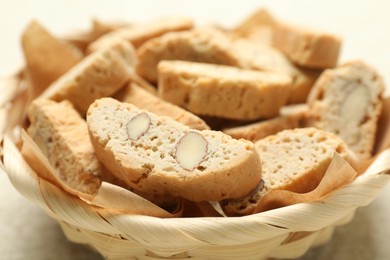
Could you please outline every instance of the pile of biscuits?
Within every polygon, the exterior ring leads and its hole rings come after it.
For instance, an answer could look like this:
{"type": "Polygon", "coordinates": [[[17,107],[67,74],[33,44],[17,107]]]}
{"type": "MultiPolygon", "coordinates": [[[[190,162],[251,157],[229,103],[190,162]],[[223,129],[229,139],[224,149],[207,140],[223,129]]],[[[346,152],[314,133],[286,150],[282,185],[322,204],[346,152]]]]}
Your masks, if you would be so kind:
{"type": "Polygon", "coordinates": [[[377,72],[362,61],[352,61],[339,66],[338,59],[341,48],[341,39],[331,34],[291,25],[278,19],[262,8],[231,30],[217,26],[195,26],[192,19],[184,17],[166,17],[143,23],[106,23],[94,20],[92,30],[64,39],[55,37],[36,21],[29,24],[21,38],[26,64],[25,72],[31,103],[28,107],[28,133],[52,165],[57,177],[74,189],[93,196],[97,193],[102,182],[109,182],[131,191],[164,208],[168,208],[178,200],[196,202],[215,201],[228,216],[252,214],[266,194],[274,190],[286,190],[298,193],[310,192],[317,187],[336,153],[354,167],[372,157],[378,121],[382,107],[384,84],[377,72]]]}

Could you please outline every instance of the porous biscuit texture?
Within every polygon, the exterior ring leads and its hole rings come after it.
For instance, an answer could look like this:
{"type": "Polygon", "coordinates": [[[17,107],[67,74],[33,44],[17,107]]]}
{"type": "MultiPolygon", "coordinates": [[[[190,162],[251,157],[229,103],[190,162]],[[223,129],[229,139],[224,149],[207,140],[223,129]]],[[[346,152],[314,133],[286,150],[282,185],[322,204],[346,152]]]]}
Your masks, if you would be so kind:
{"type": "Polygon", "coordinates": [[[261,158],[263,171],[262,176],[263,184],[258,189],[239,200],[229,200],[221,202],[225,211],[232,215],[243,215],[250,214],[264,195],[271,190],[287,190],[299,193],[305,193],[310,191],[317,187],[325,173],[331,161],[335,152],[352,164],[355,164],[356,159],[348,149],[346,144],[338,137],[330,133],[314,128],[301,128],[303,129],[286,130],[258,141],[254,144],[261,158]]]}
{"type": "Polygon", "coordinates": [[[245,195],[257,185],[261,177],[261,163],[252,143],[244,140],[236,140],[220,132],[207,130],[201,131],[193,130],[167,117],[160,117],[129,104],[120,102],[110,98],[103,98],[94,102],[88,111],[87,118],[91,139],[98,157],[109,170],[136,190],[151,194],[167,194],[195,201],[214,200],[219,200],[227,198],[237,198],[245,195]],[[189,170],[182,166],[187,164],[186,159],[197,158],[198,162],[189,170]],[[189,139],[189,135],[196,135],[196,139],[189,139]],[[180,159],[184,154],[190,155],[186,158],[180,159]],[[204,154],[202,158],[198,159],[199,154],[204,154]],[[203,141],[208,144],[202,146],[203,141]]]}
{"type": "Polygon", "coordinates": [[[124,86],[134,72],[134,67],[136,62],[136,58],[134,49],[128,42],[119,42],[107,48],[89,55],[51,85],[39,98],[51,99],[56,101],[69,100],[80,113],[84,116],[90,104],[96,99],[107,96],[111,96],[124,86]]]}
{"type": "Polygon", "coordinates": [[[28,112],[28,117],[31,124],[28,129],[28,133],[37,144],[46,156],[53,167],[58,178],[59,178],[71,187],[82,192],[90,194],[95,194],[100,186],[102,177],[106,175],[103,167],[97,159],[92,145],[90,141],[86,122],[81,117],[68,101],[63,101],[59,103],[49,100],[40,99],[34,101],[30,106],[28,112]]]}

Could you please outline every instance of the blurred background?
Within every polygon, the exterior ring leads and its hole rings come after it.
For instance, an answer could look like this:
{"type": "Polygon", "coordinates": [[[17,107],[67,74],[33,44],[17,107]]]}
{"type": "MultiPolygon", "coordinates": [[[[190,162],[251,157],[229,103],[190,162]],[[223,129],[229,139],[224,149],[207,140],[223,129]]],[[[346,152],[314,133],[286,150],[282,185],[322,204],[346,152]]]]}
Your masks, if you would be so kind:
{"type": "MultiPolygon", "coordinates": [[[[390,32],[388,28],[390,24],[390,2],[384,0],[354,1],[346,0],[342,1],[330,0],[324,1],[296,0],[292,1],[282,0],[264,1],[256,0],[193,0],[149,0],[135,1],[113,0],[109,1],[97,0],[60,0],[56,1],[42,0],[29,1],[13,0],[0,2],[0,77],[11,73],[24,64],[20,44],[20,35],[30,20],[36,19],[55,35],[63,35],[78,29],[89,29],[92,18],[99,18],[104,21],[116,20],[135,21],[144,21],[163,16],[178,14],[192,17],[200,25],[214,22],[229,28],[234,26],[258,8],[265,7],[276,17],[285,21],[308,26],[337,34],[343,38],[343,45],[340,62],[356,59],[362,59],[376,68],[384,77],[386,82],[390,82],[390,32]]],[[[6,176],[0,171],[0,260],[45,259],[102,259],[101,257],[80,246],[72,244],[66,240],[55,221],[46,216],[39,208],[26,200],[13,189],[6,176]]],[[[326,245],[309,251],[302,259],[348,259],[363,260],[374,259],[381,260],[390,259],[390,250],[388,239],[390,235],[390,186],[388,185],[378,198],[369,206],[358,211],[354,220],[346,226],[340,227],[336,232],[332,241],[326,245]]]]}

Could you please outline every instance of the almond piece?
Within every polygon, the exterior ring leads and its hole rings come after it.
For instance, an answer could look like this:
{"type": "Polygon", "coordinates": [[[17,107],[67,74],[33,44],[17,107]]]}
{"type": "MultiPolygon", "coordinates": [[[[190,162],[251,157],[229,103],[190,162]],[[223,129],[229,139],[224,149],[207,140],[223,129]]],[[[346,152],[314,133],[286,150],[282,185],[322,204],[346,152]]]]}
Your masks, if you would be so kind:
{"type": "Polygon", "coordinates": [[[135,141],[140,138],[143,134],[147,132],[150,126],[151,122],[151,118],[145,113],[140,113],[134,117],[128,122],[127,127],[127,132],[129,139],[135,141]]]}
{"type": "Polygon", "coordinates": [[[347,125],[352,124],[357,126],[363,121],[364,117],[367,112],[367,106],[369,103],[369,92],[366,87],[362,85],[358,85],[348,92],[346,93],[344,101],[340,109],[340,115],[344,121],[347,125]]]}
{"type": "Polygon", "coordinates": [[[200,134],[194,131],[190,131],[182,137],[179,141],[176,146],[176,150],[175,155],[176,160],[182,168],[190,171],[194,169],[199,166],[199,165],[203,160],[206,156],[208,151],[208,143],[204,137],[200,134]]]}

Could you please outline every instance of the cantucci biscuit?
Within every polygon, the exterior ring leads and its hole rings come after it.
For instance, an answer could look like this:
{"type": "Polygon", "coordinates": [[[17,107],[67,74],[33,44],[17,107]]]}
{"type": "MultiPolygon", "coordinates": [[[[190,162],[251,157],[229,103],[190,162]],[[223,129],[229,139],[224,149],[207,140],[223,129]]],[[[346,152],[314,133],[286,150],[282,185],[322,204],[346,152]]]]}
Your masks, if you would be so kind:
{"type": "Polygon", "coordinates": [[[231,42],[229,38],[219,31],[210,29],[199,30],[169,33],[157,38],[151,40],[147,42],[137,50],[139,62],[136,69],[138,74],[147,80],[153,83],[157,83],[158,76],[157,69],[158,63],[162,60],[179,60],[218,64],[241,67],[241,61],[231,49],[230,46],[231,42]]]}
{"type": "Polygon", "coordinates": [[[65,73],[82,59],[83,55],[75,48],[57,38],[48,32],[41,24],[36,21],[32,21],[25,30],[22,36],[21,42],[29,78],[34,88],[33,96],[35,97],[45,90],[49,85],[65,73]]]}
{"type": "Polygon", "coordinates": [[[318,128],[334,133],[343,139],[351,149],[362,159],[367,159],[371,157],[371,153],[374,145],[377,127],[377,123],[382,107],[384,83],[380,75],[372,68],[366,64],[360,61],[353,61],[333,69],[326,70],[318,80],[309,96],[308,102],[310,109],[310,124],[318,128]]]}
{"type": "Polygon", "coordinates": [[[196,114],[202,115],[215,116],[232,119],[247,120],[263,118],[270,118],[278,115],[280,109],[287,101],[289,94],[291,82],[291,78],[286,75],[278,73],[245,70],[233,67],[227,66],[181,61],[161,61],[158,66],[159,75],[158,90],[159,96],[168,101],[184,108],[196,114]]]}
{"type": "Polygon", "coordinates": [[[242,37],[250,40],[257,44],[267,45],[271,46],[273,42],[273,29],[275,22],[275,18],[265,9],[262,8],[257,10],[240,23],[239,25],[235,27],[232,33],[232,37],[242,37]]]}
{"type": "Polygon", "coordinates": [[[303,107],[295,108],[291,108],[292,111],[285,111],[290,107],[285,107],[281,109],[281,115],[271,119],[258,122],[242,126],[228,127],[222,130],[224,133],[229,135],[236,139],[242,138],[250,141],[255,142],[268,136],[276,134],[281,131],[289,129],[302,128],[307,126],[308,122],[308,113],[306,105],[298,105],[303,107]]]}
{"type": "Polygon", "coordinates": [[[151,195],[140,192],[131,188],[122,181],[107,171],[103,165],[98,160],[91,142],[89,136],[87,124],[84,120],[68,101],[57,102],[43,99],[39,99],[34,101],[29,108],[28,115],[31,124],[28,129],[28,133],[48,159],[55,171],[57,177],[76,190],[92,195],[96,194],[102,181],[108,182],[122,187],[128,189],[162,207],[168,207],[176,204],[177,198],[166,196],[151,195]]]}
{"type": "Polygon", "coordinates": [[[69,71],[52,84],[39,98],[50,99],[57,101],[69,100],[82,115],[84,116],[89,106],[95,99],[107,96],[111,96],[124,86],[134,72],[134,68],[136,61],[134,49],[128,42],[118,42],[110,47],[94,53],[88,56],[69,71]]]}
{"type": "Polygon", "coordinates": [[[274,27],[273,40],[273,45],[284,53],[290,59],[295,63],[307,68],[331,68],[336,66],[341,48],[342,42],[340,38],[334,35],[327,33],[296,26],[282,22],[278,22],[274,27]]]}
{"type": "Polygon", "coordinates": [[[125,40],[129,42],[136,48],[140,46],[145,42],[153,38],[160,36],[169,32],[180,31],[192,29],[193,25],[192,19],[184,17],[172,16],[173,17],[168,17],[157,19],[148,23],[142,24],[138,24],[131,26],[118,29],[104,35],[95,41],[91,43],[88,47],[87,52],[93,52],[101,49],[112,44],[112,42],[120,41],[125,40]]]}
{"type": "Polygon", "coordinates": [[[228,200],[221,202],[224,209],[229,215],[245,215],[251,213],[261,198],[270,190],[287,190],[299,193],[305,193],[310,191],[317,187],[325,173],[332,159],[335,152],[347,161],[353,164],[357,161],[348,149],[346,144],[338,137],[331,133],[314,128],[301,128],[303,129],[286,130],[258,141],[255,144],[256,149],[260,156],[262,163],[262,177],[263,183],[248,195],[238,200],[228,200]]]}
{"type": "Polygon", "coordinates": [[[53,167],[57,176],[71,187],[82,192],[90,194],[95,194],[100,186],[102,177],[106,174],[104,168],[99,162],[95,155],[93,147],[89,139],[87,124],[68,101],[63,101],[59,103],[50,100],[38,99],[31,103],[28,112],[28,117],[31,124],[28,129],[27,132],[38,145],[53,167]]]}
{"type": "Polygon", "coordinates": [[[290,95],[288,101],[289,104],[302,103],[306,102],[307,97],[311,89],[321,72],[321,70],[305,69],[295,65],[282,53],[273,47],[256,44],[247,40],[241,40],[235,40],[232,47],[237,55],[239,55],[245,68],[255,70],[277,72],[283,73],[292,77],[291,88],[290,95]]]}
{"type": "Polygon", "coordinates": [[[93,18],[92,21],[91,27],[89,30],[83,31],[76,33],[67,34],[64,39],[68,42],[77,47],[81,51],[86,54],[87,48],[91,43],[95,41],[99,38],[106,34],[124,27],[130,27],[134,25],[122,20],[117,20],[103,21],[99,19],[93,18]]]}
{"type": "Polygon", "coordinates": [[[258,185],[261,178],[261,168],[260,159],[254,148],[253,143],[243,140],[236,140],[220,132],[206,130],[200,131],[191,129],[167,117],[158,116],[127,103],[123,103],[111,98],[102,98],[93,103],[87,113],[87,121],[91,139],[98,158],[106,167],[111,172],[135,189],[148,194],[156,194],[176,196],[194,201],[217,200],[242,197],[258,185]]]}
{"type": "Polygon", "coordinates": [[[195,115],[181,108],[163,100],[137,85],[137,84],[132,82],[117,93],[114,97],[115,98],[120,101],[130,103],[136,106],[141,109],[147,110],[157,115],[170,117],[179,122],[183,124],[188,126],[193,129],[202,130],[209,129],[206,123],[201,119],[195,115]]]}

